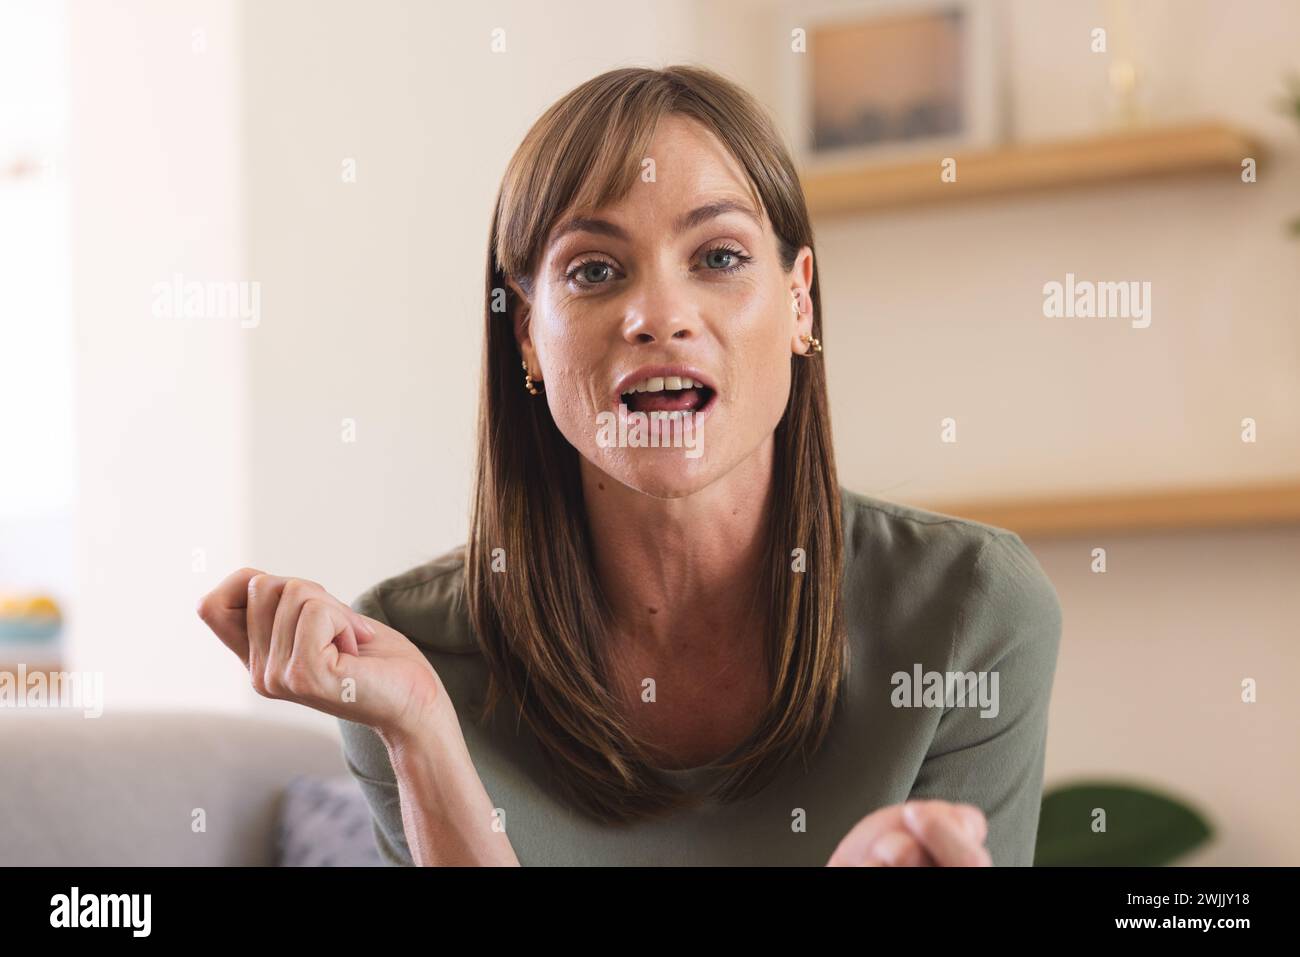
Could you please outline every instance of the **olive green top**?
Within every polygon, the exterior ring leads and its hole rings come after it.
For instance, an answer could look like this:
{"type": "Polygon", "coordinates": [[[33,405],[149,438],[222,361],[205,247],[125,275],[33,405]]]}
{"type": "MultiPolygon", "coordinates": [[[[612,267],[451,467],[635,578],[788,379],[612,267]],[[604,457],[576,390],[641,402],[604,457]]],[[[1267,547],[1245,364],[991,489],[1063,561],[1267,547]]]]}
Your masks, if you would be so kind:
{"type": "MultiPolygon", "coordinates": [[[[994,865],[1032,864],[1041,799],[1047,716],[1063,618],[1053,585],[1020,537],[1007,530],[842,491],[845,545],[844,607],[851,655],[842,702],[822,748],[805,763],[791,761],[761,792],[728,806],[712,801],[665,819],[623,827],[600,824],[562,803],[547,783],[547,768],[532,732],[507,719],[480,726],[473,719],[485,691],[487,668],[470,627],[465,603],[463,549],[459,548],[370,587],[352,603],[354,610],[388,624],[420,646],[442,679],[457,710],[471,756],[522,865],[824,865],[840,840],[862,818],[878,808],[925,796],[981,807],[989,822],[987,843],[994,865]]],[[[341,719],[344,757],[368,799],[381,856],[389,864],[412,864],[402,825],[398,791],[387,751],[371,728],[341,719]]],[[[686,788],[701,789],[719,772],[710,766],[656,772],[686,788]]]]}

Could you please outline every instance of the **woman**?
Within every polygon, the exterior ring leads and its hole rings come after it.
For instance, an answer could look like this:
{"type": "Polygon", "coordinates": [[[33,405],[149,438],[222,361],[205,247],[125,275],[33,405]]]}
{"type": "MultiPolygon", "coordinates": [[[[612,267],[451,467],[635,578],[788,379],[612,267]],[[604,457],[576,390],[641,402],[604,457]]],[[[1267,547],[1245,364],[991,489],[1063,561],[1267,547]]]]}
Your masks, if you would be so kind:
{"type": "Polygon", "coordinates": [[[490,235],[476,495],[468,545],[377,584],[348,606],[313,583],[241,568],[202,601],[200,615],[248,666],[255,690],[340,717],[347,763],[364,789],[383,859],[392,864],[558,864],[585,863],[986,865],[1032,863],[1041,791],[1046,716],[1062,622],[1055,591],[1020,538],[1001,529],[854,494],[839,487],[832,452],[812,233],[797,175],[770,122],[749,95],[703,68],[617,69],[586,82],[553,105],[530,130],[505,172],[490,235]],[[667,430],[647,446],[646,422],[667,430]]]}

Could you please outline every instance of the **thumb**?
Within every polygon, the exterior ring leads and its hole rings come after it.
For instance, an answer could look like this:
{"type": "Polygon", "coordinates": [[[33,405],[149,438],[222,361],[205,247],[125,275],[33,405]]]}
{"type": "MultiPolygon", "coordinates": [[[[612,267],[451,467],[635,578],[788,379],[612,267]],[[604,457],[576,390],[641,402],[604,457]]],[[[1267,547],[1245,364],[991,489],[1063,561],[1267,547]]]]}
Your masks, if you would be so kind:
{"type": "Polygon", "coordinates": [[[363,643],[376,637],[377,633],[372,622],[365,616],[353,612],[352,619],[358,642],[363,643]]]}

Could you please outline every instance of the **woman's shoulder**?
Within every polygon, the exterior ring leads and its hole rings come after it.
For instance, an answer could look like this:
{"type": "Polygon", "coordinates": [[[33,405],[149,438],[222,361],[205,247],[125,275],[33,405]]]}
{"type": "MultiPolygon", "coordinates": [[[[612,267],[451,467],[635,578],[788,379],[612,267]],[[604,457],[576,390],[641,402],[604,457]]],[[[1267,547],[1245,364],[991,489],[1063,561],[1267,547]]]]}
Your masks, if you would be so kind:
{"type": "Polygon", "coordinates": [[[952,610],[966,636],[982,632],[987,642],[1006,650],[1012,642],[1029,639],[1054,647],[1059,642],[1062,614],[1057,592],[1035,555],[1016,532],[997,526],[841,489],[845,546],[845,597],[892,608],[905,618],[922,605],[935,602],[952,610]]]}
{"type": "Polygon", "coordinates": [[[353,610],[386,623],[425,650],[452,653],[477,653],[479,649],[470,627],[465,596],[465,545],[459,545],[418,565],[379,581],[363,591],[351,604],[353,610]]]}
{"type": "Polygon", "coordinates": [[[841,486],[842,505],[847,517],[855,522],[874,522],[878,524],[893,524],[902,523],[919,528],[943,528],[948,531],[963,531],[977,536],[991,534],[1014,534],[1007,529],[960,517],[888,500],[857,492],[841,486]]]}
{"type": "Polygon", "coordinates": [[[883,499],[840,488],[847,558],[863,560],[891,556],[901,565],[912,559],[950,572],[971,566],[977,558],[996,562],[1004,555],[1028,553],[1028,549],[1018,534],[1011,530],[977,521],[883,499]]]}

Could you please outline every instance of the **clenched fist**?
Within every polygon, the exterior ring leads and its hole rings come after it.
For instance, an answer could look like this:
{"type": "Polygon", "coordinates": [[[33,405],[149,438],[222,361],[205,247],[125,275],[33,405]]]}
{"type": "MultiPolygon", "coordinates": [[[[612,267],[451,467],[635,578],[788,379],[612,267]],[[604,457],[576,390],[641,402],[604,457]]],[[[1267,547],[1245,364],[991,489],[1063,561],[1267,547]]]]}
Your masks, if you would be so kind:
{"type": "Polygon", "coordinates": [[[444,720],[452,709],[441,681],[428,660],[408,638],[384,624],[357,613],[313,582],[265,574],[253,568],[243,568],[227,577],[198,603],[197,614],[248,669],[254,690],[266,697],[292,701],[319,711],[370,726],[385,737],[416,731],[429,722],[444,720]]]}

